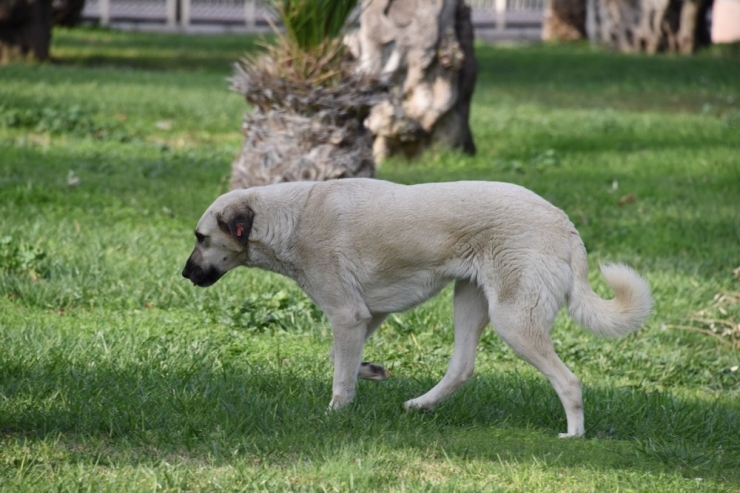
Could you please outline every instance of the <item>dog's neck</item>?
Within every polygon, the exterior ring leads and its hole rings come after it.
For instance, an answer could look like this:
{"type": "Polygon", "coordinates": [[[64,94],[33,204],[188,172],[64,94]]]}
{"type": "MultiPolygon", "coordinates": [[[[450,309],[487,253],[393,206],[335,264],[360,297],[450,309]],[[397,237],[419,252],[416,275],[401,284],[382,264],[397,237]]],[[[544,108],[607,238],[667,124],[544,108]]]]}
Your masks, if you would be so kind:
{"type": "Polygon", "coordinates": [[[298,263],[295,245],[295,231],[312,188],[313,182],[295,182],[283,184],[279,187],[254,188],[250,202],[255,216],[248,244],[248,258],[244,265],[251,267],[257,267],[287,276],[302,284],[303,272],[297,268],[298,263]]]}

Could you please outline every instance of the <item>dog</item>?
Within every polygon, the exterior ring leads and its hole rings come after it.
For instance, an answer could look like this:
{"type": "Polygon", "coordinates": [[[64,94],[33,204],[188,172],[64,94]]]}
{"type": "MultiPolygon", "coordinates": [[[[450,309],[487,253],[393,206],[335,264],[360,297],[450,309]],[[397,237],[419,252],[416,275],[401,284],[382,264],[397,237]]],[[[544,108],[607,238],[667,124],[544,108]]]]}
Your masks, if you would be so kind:
{"type": "Polygon", "coordinates": [[[447,284],[454,282],[454,348],[446,375],[430,391],[403,404],[406,409],[430,409],[458,389],[473,374],[476,349],[482,331],[489,323],[513,351],[548,377],[565,410],[568,431],[560,437],[583,436],[584,430],[581,383],[556,354],[549,334],[558,310],[567,303],[570,317],[597,335],[616,337],[638,330],[650,314],[652,303],[649,285],[632,269],[622,264],[601,265],[601,273],[616,295],[611,301],[600,298],[588,284],[587,252],[578,232],[565,213],[533,192],[513,184],[494,182],[462,182],[402,185],[374,179],[354,178],[323,182],[291,182],[231,191],[217,198],[200,219],[195,230],[196,244],[181,274],[201,288],[214,284],[227,272],[238,266],[257,267],[282,274],[296,281],[325,314],[332,327],[333,345],[330,354],[334,367],[330,409],[342,408],[353,400],[357,378],[384,379],[383,366],[362,362],[363,342],[375,332],[389,314],[410,309],[438,294],[447,284]]]}

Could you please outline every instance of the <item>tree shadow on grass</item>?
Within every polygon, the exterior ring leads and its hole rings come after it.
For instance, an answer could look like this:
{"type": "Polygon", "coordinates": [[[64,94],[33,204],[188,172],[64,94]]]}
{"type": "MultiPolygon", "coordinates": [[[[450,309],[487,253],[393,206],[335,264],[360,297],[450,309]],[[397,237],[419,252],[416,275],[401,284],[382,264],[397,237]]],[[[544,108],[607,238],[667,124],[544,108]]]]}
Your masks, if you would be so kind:
{"type": "Polygon", "coordinates": [[[676,473],[690,478],[703,477],[740,485],[740,444],[740,408],[726,399],[680,398],[668,392],[646,392],[638,388],[585,388],[588,440],[558,440],[555,435],[565,429],[564,413],[556,395],[544,378],[523,376],[516,373],[477,377],[435,411],[407,413],[402,410],[402,401],[427,391],[435,382],[431,379],[392,378],[384,383],[361,382],[357,398],[350,409],[328,414],[324,411],[330,395],[328,364],[297,373],[289,368],[234,367],[176,363],[164,360],[160,363],[111,367],[74,364],[7,363],[2,366],[0,419],[3,442],[61,440],[73,453],[65,460],[99,464],[107,459],[117,464],[135,457],[136,462],[157,461],[167,455],[186,456],[190,460],[228,463],[236,454],[257,456],[266,463],[282,464],[287,458],[319,462],[349,449],[359,458],[380,448],[432,450],[441,457],[525,463],[542,462],[559,468],[626,469],[651,473],[676,473]]]}
{"type": "Polygon", "coordinates": [[[156,70],[231,72],[232,65],[248,52],[253,52],[260,37],[253,35],[229,35],[207,36],[149,32],[124,32],[101,29],[81,29],[77,30],[57,29],[53,41],[52,51],[54,63],[58,64],[88,67],[106,67],[156,70]]]}
{"type": "Polygon", "coordinates": [[[585,44],[580,46],[566,45],[560,46],[544,45],[523,49],[480,48],[476,53],[480,67],[479,80],[488,80],[493,90],[511,94],[516,98],[524,98],[555,108],[603,108],[608,107],[634,110],[695,111],[708,101],[721,100],[717,96],[735,91],[740,66],[732,60],[738,56],[731,51],[717,52],[710,56],[672,57],[637,56],[605,51],[585,44]]]}

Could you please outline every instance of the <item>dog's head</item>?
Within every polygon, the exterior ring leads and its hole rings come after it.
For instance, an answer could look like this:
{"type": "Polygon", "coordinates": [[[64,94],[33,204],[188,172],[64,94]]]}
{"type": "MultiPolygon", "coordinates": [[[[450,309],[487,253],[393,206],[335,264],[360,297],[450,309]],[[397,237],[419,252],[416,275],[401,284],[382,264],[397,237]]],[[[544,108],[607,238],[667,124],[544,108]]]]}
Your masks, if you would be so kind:
{"type": "Polygon", "coordinates": [[[220,197],[208,208],[199,221],[195,230],[196,244],[181,274],[195,285],[202,287],[212,286],[216,282],[228,271],[244,263],[248,255],[248,239],[251,231],[254,218],[254,211],[249,207],[242,190],[228,193],[220,197]]]}

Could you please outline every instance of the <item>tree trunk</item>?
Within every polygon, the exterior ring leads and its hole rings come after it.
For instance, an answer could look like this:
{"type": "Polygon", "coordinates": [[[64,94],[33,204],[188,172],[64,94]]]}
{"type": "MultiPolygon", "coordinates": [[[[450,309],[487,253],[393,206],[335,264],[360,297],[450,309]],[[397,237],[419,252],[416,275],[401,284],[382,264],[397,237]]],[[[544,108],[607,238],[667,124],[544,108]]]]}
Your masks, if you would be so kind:
{"type": "Polygon", "coordinates": [[[377,162],[396,153],[413,158],[429,146],[439,143],[447,147],[458,148],[470,154],[476,152],[469,125],[469,109],[477,72],[473,43],[473,32],[469,8],[463,0],[363,0],[360,29],[345,39],[359,60],[358,73],[378,78],[391,86],[391,97],[373,107],[364,125],[374,134],[373,154],[377,162]]]}
{"type": "Polygon", "coordinates": [[[51,0],[0,0],[0,63],[6,63],[15,58],[27,58],[29,55],[40,61],[48,60],[49,55],[49,49],[51,38],[51,27],[52,13],[51,0]]]}
{"type": "Polygon", "coordinates": [[[82,12],[85,6],[85,0],[56,0],[52,2],[52,23],[59,26],[72,27],[76,26],[80,22],[82,12]]]}
{"type": "Polygon", "coordinates": [[[582,39],[586,36],[585,26],[586,24],[586,4],[584,0],[551,0],[548,4],[545,12],[543,24],[542,39],[545,41],[570,41],[582,39]]]}
{"type": "MultiPolygon", "coordinates": [[[[329,72],[339,71],[342,75],[336,84],[325,87],[307,80],[297,81],[275,71],[276,61],[290,58],[276,50],[256,60],[246,61],[236,67],[237,71],[231,81],[233,90],[244,95],[253,108],[245,117],[242,128],[245,137],[240,154],[233,163],[230,187],[234,189],[298,180],[323,180],[351,177],[373,177],[375,165],[372,155],[372,136],[362,124],[371,107],[387,97],[387,92],[375,81],[359,78],[351,74],[351,63],[344,56],[341,66],[329,72]]],[[[338,39],[335,44],[344,52],[346,51],[338,39]]]]}
{"type": "Polygon", "coordinates": [[[626,52],[644,52],[648,53],[669,52],[692,53],[701,44],[707,42],[705,20],[709,0],[587,0],[586,30],[590,40],[626,52]]]}
{"type": "Polygon", "coordinates": [[[246,115],[242,129],[245,137],[240,154],[232,164],[230,190],[283,182],[307,180],[318,181],[351,177],[372,177],[374,173],[374,163],[372,157],[372,143],[370,134],[362,130],[359,124],[345,125],[333,121],[328,114],[307,117],[288,111],[277,109],[265,112],[259,111],[246,115]]]}

